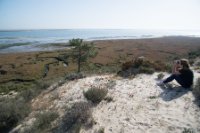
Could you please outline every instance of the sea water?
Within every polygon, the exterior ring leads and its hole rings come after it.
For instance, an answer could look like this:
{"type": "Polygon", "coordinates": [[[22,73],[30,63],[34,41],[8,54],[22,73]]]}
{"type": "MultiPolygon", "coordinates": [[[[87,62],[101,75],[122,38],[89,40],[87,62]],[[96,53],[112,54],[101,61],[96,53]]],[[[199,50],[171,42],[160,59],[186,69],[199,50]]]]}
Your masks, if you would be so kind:
{"type": "Polygon", "coordinates": [[[49,44],[50,43],[65,43],[74,38],[80,38],[86,40],[97,40],[118,39],[134,39],[147,38],[151,38],[167,36],[187,36],[200,37],[200,31],[196,30],[164,30],[144,30],[124,29],[44,29],[40,30],[8,30],[0,31],[0,52],[12,51],[16,52],[25,51],[36,51],[41,49],[37,47],[34,46],[49,44]],[[8,46],[10,45],[12,47],[1,47],[4,46],[8,46]]]}

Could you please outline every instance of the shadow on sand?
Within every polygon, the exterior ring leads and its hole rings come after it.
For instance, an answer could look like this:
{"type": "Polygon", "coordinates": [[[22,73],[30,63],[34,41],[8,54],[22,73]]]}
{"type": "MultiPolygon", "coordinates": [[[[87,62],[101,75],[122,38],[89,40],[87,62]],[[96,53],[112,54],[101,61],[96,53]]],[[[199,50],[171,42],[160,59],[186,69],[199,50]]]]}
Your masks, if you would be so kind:
{"type": "Polygon", "coordinates": [[[173,87],[167,86],[160,86],[163,91],[159,96],[165,101],[170,101],[178,98],[186,94],[190,91],[191,91],[191,88],[184,88],[180,86],[173,87]]]}

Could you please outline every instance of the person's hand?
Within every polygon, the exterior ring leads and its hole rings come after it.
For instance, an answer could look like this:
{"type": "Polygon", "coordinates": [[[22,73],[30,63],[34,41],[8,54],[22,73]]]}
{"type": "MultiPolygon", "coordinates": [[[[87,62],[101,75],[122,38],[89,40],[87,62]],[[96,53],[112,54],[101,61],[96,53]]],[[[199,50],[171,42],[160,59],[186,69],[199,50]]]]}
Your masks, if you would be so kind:
{"type": "Polygon", "coordinates": [[[177,60],[174,60],[173,65],[176,66],[177,66],[177,60]]]}

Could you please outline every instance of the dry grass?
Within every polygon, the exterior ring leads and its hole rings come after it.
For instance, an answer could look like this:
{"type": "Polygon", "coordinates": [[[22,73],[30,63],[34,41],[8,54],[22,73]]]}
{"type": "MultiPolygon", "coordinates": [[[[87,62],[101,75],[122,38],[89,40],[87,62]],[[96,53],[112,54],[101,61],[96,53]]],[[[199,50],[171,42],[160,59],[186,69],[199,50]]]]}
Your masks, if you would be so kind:
{"type": "Polygon", "coordinates": [[[199,99],[200,101],[200,78],[198,78],[195,85],[194,85],[193,89],[193,93],[198,101],[199,99]]]}
{"type": "Polygon", "coordinates": [[[36,119],[32,125],[31,127],[25,129],[24,132],[25,133],[41,133],[39,132],[45,133],[49,132],[49,131],[51,128],[52,127],[51,124],[58,116],[59,115],[55,112],[48,111],[44,112],[43,112],[36,115],[36,119]]]}
{"type": "Polygon", "coordinates": [[[28,115],[30,111],[30,107],[28,103],[23,98],[17,97],[18,98],[8,99],[0,99],[0,132],[2,133],[7,132],[15,126],[16,126],[18,122],[19,122],[28,115]]]}
{"type": "Polygon", "coordinates": [[[163,79],[164,75],[163,73],[159,73],[157,76],[158,81],[159,80],[163,79]]]}
{"type": "MultiPolygon", "coordinates": [[[[119,70],[122,63],[137,57],[143,56],[152,61],[162,61],[162,62],[156,62],[157,66],[153,66],[157,70],[163,70],[160,67],[163,61],[168,61],[172,60],[176,58],[188,56],[189,51],[190,52],[189,56],[192,57],[198,55],[199,51],[195,52],[197,48],[200,49],[199,43],[200,39],[196,38],[184,37],[167,37],[163,38],[146,39],[126,40],[110,40],[94,41],[94,43],[98,49],[98,55],[93,59],[89,59],[90,64],[83,68],[85,72],[102,73],[115,73],[119,70]]],[[[60,51],[38,52],[21,53],[5,54],[0,54],[0,71],[4,73],[0,77],[0,84],[11,81],[11,83],[13,79],[34,80],[50,80],[56,78],[63,77],[67,74],[76,71],[77,66],[72,62],[68,59],[69,50],[58,50],[60,51]],[[49,65],[49,70],[46,77],[43,79],[44,71],[44,66],[49,63],[53,63],[49,65]],[[66,67],[62,61],[55,60],[57,58],[62,59],[70,63],[66,67]]],[[[151,73],[152,71],[145,68],[141,70],[151,73]]]]}
{"type": "Polygon", "coordinates": [[[118,72],[118,76],[119,75],[123,77],[129,77],[134,76],[141,73],[150,74],[152,74],[157,71],[167,71],[167,72],[171,70],[171,66],[163,62],[159,61],[153,61],[146,59],[148,58],[142,57],[138,57],[140,58],[137,58],[131,61],[126,62],[122,64],[121,71],[118,72]]]}
{"type": "Polygon", "coordinates": [[[93,87],[89,89],[85,92],[83,92],[86,99],[93,102],[94,103],[98,103],[102,101],[104,99],[108,92],[108,90],[104,88],[93,87]]]}
{"type": "Polygon", "coordinates": [[[90,104],[89,104],[86,102],[76,102],[78,103],[74,103],[71,107],[66,109],[66,112],[62,120],[59,125],[55,130],[54,128],[54,132],[65,133],[65,132],[73,133],[77,133],[81,130],[79,129],[83,126],[86,127],[90,126],[89,127],[93,126],[93,121],[94,123],[92,116],[90,108],[90,104]]]}

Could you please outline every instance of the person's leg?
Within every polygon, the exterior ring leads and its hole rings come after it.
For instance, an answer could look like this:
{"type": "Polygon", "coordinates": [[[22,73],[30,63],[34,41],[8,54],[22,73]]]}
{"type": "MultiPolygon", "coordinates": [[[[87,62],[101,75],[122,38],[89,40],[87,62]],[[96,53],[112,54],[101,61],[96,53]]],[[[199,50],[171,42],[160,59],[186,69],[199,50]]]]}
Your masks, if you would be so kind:
{"type": "Polygon", "coordinates": [[[170,76],[163,81],[163,83],[167,83],[172,81],[177,78],[175,77],[178,75],[172,74],[170,76]]]}
{"type": "Polygon", "coordinates": [[[165,84],[174,80],[175,79],[183,88],[185,86],[183,81],[180,76],[181,75],[173,74],[172,75],[168,77],[168,78],[163,81],[164,85],[165,84]]]}

